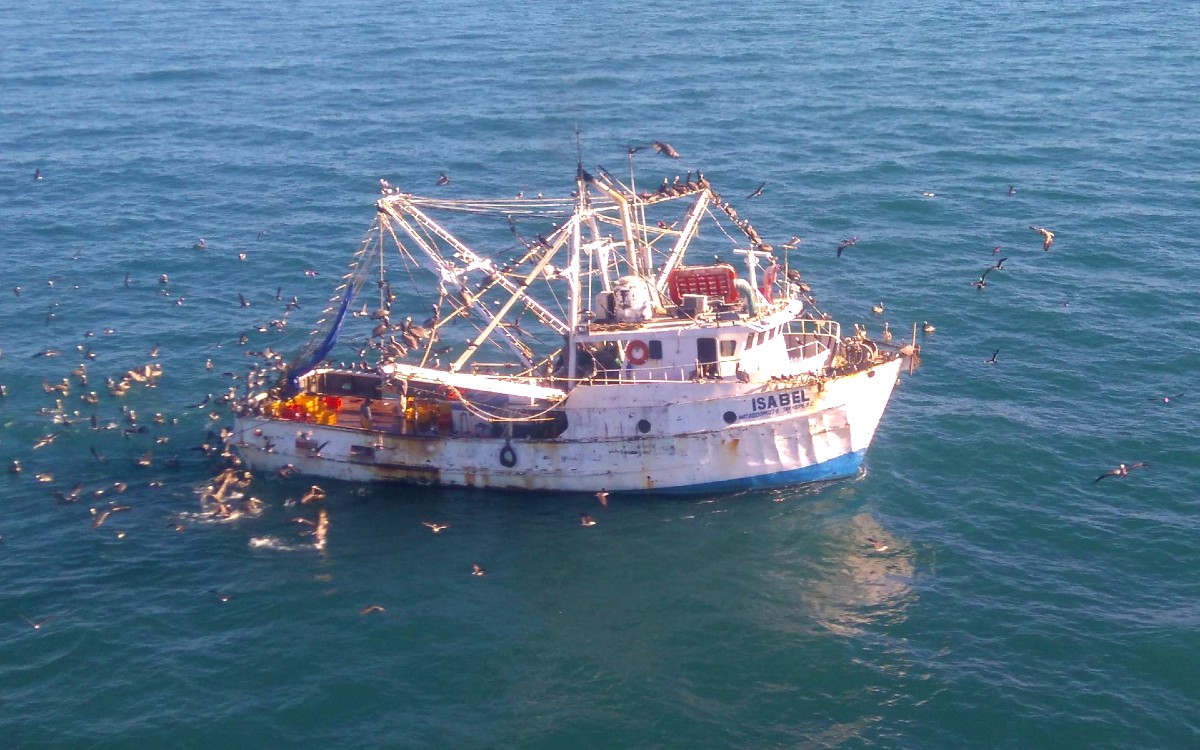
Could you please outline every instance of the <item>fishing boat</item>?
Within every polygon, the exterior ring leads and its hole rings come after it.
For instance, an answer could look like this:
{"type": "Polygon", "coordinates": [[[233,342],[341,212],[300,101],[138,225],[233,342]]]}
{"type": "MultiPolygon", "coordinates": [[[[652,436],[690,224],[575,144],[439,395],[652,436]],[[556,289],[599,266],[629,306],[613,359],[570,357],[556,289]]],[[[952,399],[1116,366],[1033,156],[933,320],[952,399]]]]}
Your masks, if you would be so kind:
{"type": "Polygon", "coordinates": [[[578,167],[570,198],[459,199],[416,196],[382,182],[374,219],[309,342],[273,385],[261,387],[237,403],[231,440],[249,469],[363,482],[400,482],[439,486],[551,492],[705,493],[798,484],[856,475],[903,369],[914,365],[916,348],[870,340],[864,328],[844,337],[839,323],[819,311],[801,274],[698,172],[638,191],[631,157],[628,179],[578,167]],[[393,284],[429,291],[428,320],[398,319],[393,284]],[[340,340],[357,353],[349,365],[332,355],[340,340]]]}

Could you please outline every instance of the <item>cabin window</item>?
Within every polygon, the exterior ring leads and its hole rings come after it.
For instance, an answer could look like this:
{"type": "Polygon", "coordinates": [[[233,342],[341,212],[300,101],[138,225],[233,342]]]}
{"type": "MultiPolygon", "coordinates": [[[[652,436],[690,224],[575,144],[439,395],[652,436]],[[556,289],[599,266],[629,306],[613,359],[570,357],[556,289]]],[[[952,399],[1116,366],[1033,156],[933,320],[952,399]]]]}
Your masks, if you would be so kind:
{"type": "Polygon", "coordinates": [[[766,339],[766,332],[759,332],[757,335],[757,344],[759,345],[763,344],[766,339]]]}
{"type": "Polygon", "coordinates": [[[648,343],[648,358],[652,360],[659,360],[663,359],[663,346],[661,341],[657,340],[650,340],[648,343]]]}
{"type": "Polygon", "coordinates": [[[748,349],[753,347],[755,342],[755,334],[752,332],[747,335],[745,344],[745,348],[748,349]]]}
{"type": "Polygon", "coordinates": [[[737,342],[732,340],[722,340],[719,342],[720,356],[723,357],[732,357],[736,355],[737,342]]]}

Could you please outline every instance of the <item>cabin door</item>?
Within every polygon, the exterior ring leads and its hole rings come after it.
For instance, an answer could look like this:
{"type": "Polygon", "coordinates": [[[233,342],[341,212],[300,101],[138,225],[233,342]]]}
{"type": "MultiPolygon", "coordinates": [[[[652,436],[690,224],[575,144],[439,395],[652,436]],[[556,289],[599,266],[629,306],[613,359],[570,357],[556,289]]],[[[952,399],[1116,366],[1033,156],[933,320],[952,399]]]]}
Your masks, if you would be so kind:
{"type": "Polygon", "coordinates": [[[714,378],[718,376],[718,346],[716,338],[698,338],[697,343],[697,360],[700,376],[708,378],[714,378]]]}

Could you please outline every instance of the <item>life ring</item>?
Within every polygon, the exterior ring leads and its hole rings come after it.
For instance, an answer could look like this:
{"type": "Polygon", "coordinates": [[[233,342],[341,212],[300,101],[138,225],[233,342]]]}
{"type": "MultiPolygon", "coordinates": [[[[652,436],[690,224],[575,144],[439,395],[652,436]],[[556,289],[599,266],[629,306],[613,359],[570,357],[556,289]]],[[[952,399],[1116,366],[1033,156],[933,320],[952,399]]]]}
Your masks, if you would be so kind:
{"type": "Polygon", "coordinates": [[[625,357],[627,362],[634,365],[639,365],[643,364],[648,360],[649,354],[649,348],[645,341],[638,340],[632,340],[627,345],[625,349],[625,357]]]}
{"type": "Polygon", "coordinates": [[[499,452],[499,460],[502,466],[509,468],[514,467],[517,463],[517,457],[515,451],[507,441],[499,452]]]}

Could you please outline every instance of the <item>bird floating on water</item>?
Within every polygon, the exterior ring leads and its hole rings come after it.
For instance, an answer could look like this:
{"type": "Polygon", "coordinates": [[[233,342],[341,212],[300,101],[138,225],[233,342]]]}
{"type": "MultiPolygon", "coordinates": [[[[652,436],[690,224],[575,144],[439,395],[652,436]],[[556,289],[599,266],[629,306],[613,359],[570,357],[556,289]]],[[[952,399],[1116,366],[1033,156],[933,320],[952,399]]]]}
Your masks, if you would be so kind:
{"type": "Polygon", "coordinates": [[[444,186],[450,184],[450,178],[446,172],[440,172],[436,184],[438,186],[444,186]]]}
{"type": "Polygon", "coordinates": [[[924,320],[922,330],[925,333],[932,333],[936,331],[935,327],[927,321],[924,320]]]}

